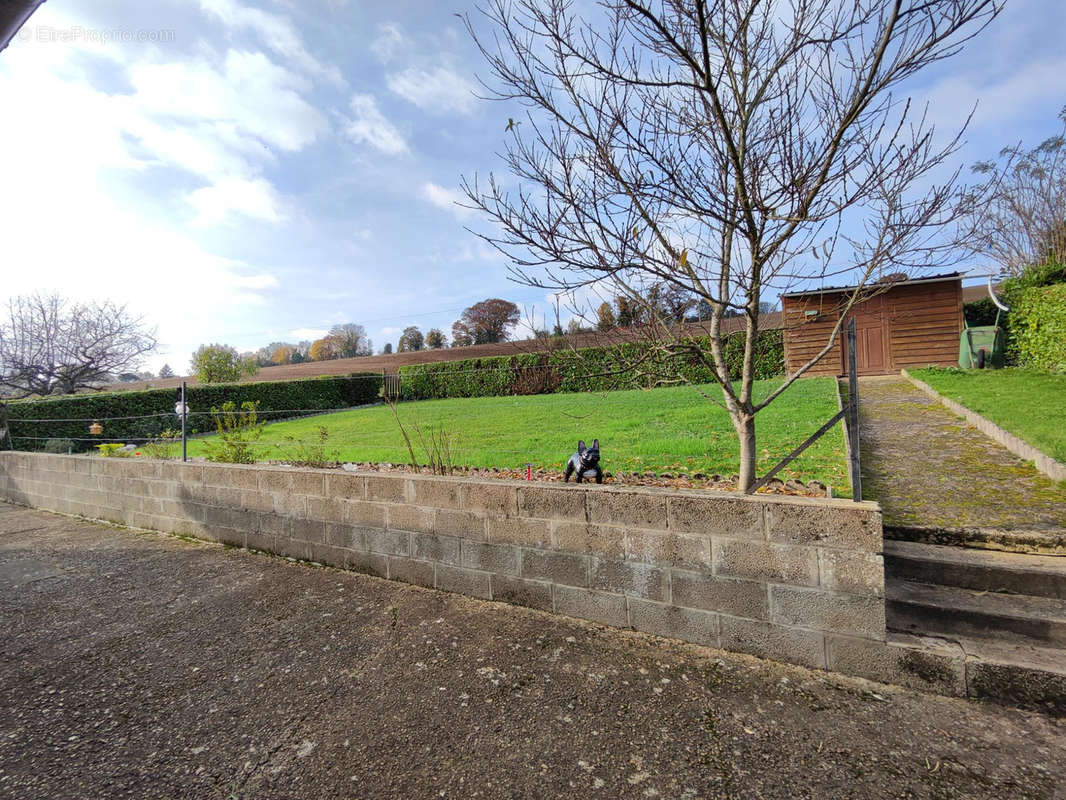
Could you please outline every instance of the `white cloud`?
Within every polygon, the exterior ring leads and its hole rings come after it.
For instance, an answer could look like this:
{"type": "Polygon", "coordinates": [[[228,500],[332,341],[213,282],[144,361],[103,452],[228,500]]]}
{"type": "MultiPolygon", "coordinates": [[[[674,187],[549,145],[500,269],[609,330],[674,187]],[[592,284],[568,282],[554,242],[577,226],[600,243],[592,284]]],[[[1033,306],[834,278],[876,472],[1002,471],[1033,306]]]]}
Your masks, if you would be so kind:
{"type": "Polygon", "coordinates": [[[469,199],[460,192],[448,189],[432,182],[427,182],[422,187],[420,195],[423,199],[442,209],[450,212],[458,219],[462,220],[468,218],[471,214],[471,210],[458,204],[469,203],[469,199]]]}
{"type": "Polygon", "coordinates": [[[336,66],[324,64],[309,53],[295,27],[289,19],[254,8],[241,5],[233,0],[201,0],[200,5],[203,10],[214,15],[231,28],[247,28],[253,30],[267,47],[305,72],[326,79],[339,86],[345,86],[346,82],[336,66]]]}
{"type": "Polygon", "coordinates": [[[329,332],[325,329],[299,328],[289,332],[289,337],[297,341],[314,340],[324,337],[329,332]]]}
{"type": "Polygon", "coordinates": [[[400,155],[408,150],[407,144],[399,130],[386,119],[379,109],[375,97],[368,94],[355,94],[351,100],[351,109],[354,116],[346,126],[346,133],[357,143],[365,143],[388,155],[400,155]]]}
{"type": "MultiPolygon", "coordinates": [[[[139,113],[154,118],[158,116],[165,129],[207,122],[214,130],[216,139],[231,138],[226,147],[232,146],[236,138],[250,135],[263,143],[288,151],[299,150],[311,143],[329,127],[324,116],[300,96],[310,87],[305,80],[270,61],[264,54],[229,50],[220,70],[205,61],[135,64],[128,69],[128,76],[136,91],[133,101],[139,113]]],[[[203,130],[193,130],[196,139],[202,138],[203,130]]]]}
{"type": "Polygon", "coordinates": [[[251,218],[280,223],[285,216],[280,209],[281,203],[279,196],[270,183],[261,178],[249,180],[241,178],[228,177],[221,179],[212,185],[195,190],[187,197],[188,201],[197,211],[196,225],[215,225],[228,219],[231,213],[235,212],[251,218]]]}
{"type": "Polygon", "coordinates": [[[411,50],[412,44],[398,24],[393,23],[379,24],[378,35],[370,44],[371,52],[383,63],[387,63],[394,59],[399,53],[411,50]]]}
{"type": "Polygon", "coordinates": [[[432,70],[410,67],[401,72],[387,75],[387,88],[425,111],[437,113],[457,112],[463,114],[472,113],[476,105],[475,88],[470,81],[444,66],[438,66],[432,70]]]}

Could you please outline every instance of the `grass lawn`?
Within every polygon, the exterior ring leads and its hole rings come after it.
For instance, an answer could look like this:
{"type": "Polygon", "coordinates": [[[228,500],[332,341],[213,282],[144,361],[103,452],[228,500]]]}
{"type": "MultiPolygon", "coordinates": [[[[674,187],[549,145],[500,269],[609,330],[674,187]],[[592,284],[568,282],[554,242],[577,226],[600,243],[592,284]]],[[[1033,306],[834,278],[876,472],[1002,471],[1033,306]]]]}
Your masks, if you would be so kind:
{"type": "MultiPolygon", "coordinates": [[[[418,444],[413,426],[442,426],[452,439],[453,464],[475,467],[521,468],[528,462],[537,467],[561,470],[580,439],[600,438],[602,463],[606,471],[674,472],[733,475],[738,471],[737,442],[727,412],[701,396],[692,386],[620,392],[605,394],[565,394],[437,400],[403,403],[396,408],[412,439],[420,461],[428,460],[418,444]]],[[[320,425],[328,430],[327,450],[340,461],[408,463],[409,457],[392,411],[384,405],[266,425],[258,449],[262,460],[282,460],[295,448],[292,440],[313,441],[320,425]]],[[[770,468],[837,411],[833,379],[817,378],[800,380],[756,418],[760,473],[770,468]]],[[[840,496],[849,492],[843,437],[838,425],[778,475],[783,478],[818,479],[833,486],[840,496]]],[[[190,455],[205,455],[203,440],[191,440],[190,455]]],[[[755,395],[763,397],[776,382],[759,382],[755,395]]],[[[717,386],[700,387],[711,396],[721,397],[717,386]]]]}
{"type": "Polygon", "coordinates": [[[943,395],[984,416],[1058,461],[1066,463],[1066,376],[1018,369],[988,370],[948,370],[931,368],[910,371],[913,376],[927,383],[943,395]]]}

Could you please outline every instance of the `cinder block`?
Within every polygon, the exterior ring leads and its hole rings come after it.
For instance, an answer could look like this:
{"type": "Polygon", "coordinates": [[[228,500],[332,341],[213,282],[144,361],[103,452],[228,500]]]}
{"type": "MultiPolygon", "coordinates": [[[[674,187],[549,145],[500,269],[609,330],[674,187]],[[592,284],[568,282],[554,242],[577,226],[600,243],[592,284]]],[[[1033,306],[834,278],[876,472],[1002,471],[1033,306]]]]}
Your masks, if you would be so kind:
{"type": "Polygon", "coordinates": [[[559,487],[522,487],[517,490],[518,509],[521,516],[543,519],[558,519],[585,522],[587,518],[585,490],[559,487]]]}
{"type": "Polygon", "coordinates": [[[520,574],[520,554],[519,549],[511,545],[499,544],[490,544],[462,538],[460,542],[460,564],[465,567],[503,574],[516,575],[520,574]]]}
{"type": "Polygon", "coordinates": [[[242,508],[241,499],[242,490],[238,488],[202,486],[196,489],[197,500],[207,505],[236,509],[242,508]]]}
{"type": "Polygon", "coordinates": [[[410,556],[410,533],[402,531],[393,531],[373,529],[366,529],[366,536],[367,547],[371,552],[391,555],[410,556]]]}
{"type": "Polygon", "coordinates": [[[271,493],[291,493],[293,490],[292,472],[287,470],[265,468],[258,471],[258,487],[260,491],[271,493]]]}
{"type": "Polygon", "coordinates": [[[572,586],[589,587],[588,570],[588,557],[578,554],[523,548],[521,559],[521,573],[523,577],[550,581],[554,583],[572,586]]]}
{"type": "Polygon", "coordinates": [[[504,484],[495,485],[484,483],[463,483],[461,487],[461,508],[466,511],[479,512],[507,516],[516,516],[518,512],[516,487],[504,484]]]}
{"type": "Polygon", "coordinates": [[[383,578],[388,578],[388,561],[385,555],[354,551],[345,551],[344,568],[361,573],[383,578]]]}
{"type": "Polygon", "coordinates": [[[966,696],[965,655],[957,645],[939,644],[916,637],[907,637],[907,642],[883,642],[848,636],[828,634],[826,640],[829,670],[920,690],[955,696],[966,696]]]}
{"type": "Polygon", "coordinates": [[[824,636],[820,632],[784,627],[768,623],[720,615],[720,645],[722,649],[817,668],[826,669],[824,636]]]}
{"type": "Polygon", "coordinates": [[[240,506],[246,510],[261,512],[268,512],[273,510],[273,495],[255,490],[242,490],[240,493],[240,506]]]}
{"type": "Polygon", "coordinates": [[[311,543],[309,556],[310,560],[320,564],[339,568],[343,568],[347,553],[344,549],[323,543],[311,543]]]}
{"type": "Polygon", "coordinates": [[[249,549],[259,550],[264,552],[273,553],[277,552],[276,547],[276,537],[272,534],[259,532],[257,533],[250,533],[246,535],[246,539],[245,546],[249,549]]]}
{"type": "Polygon", "coordinates": [[[407,501],[406,494],[406,479],[401,475],[369,475],[365,477],[366,483],[366,496],[368,500],[375,501],[397,503],[403,503],[407,501]]]}
{"type": "Polygon", "coordinates": [[[711,555],[710,538],[706,536],[648,531],[632,529],[627,531],[625,540],[626,558],[630,560],[696,569],[709,568],[711,564],[711,555]]]}
{"type": "Polygon", "coordinates": [[[222,487],[253,490],[258,489],[258,475],[254,469],[242,469],[233,465],[209,464],[203,466],[203,483],[208,486],[222,487]]]}
{"type": "Polygon", "coordinates": [[[386,528],[386,509],[383,504],[363,501],[343,501],[344,513],[344,522],[358,527],[384,529],[386,528]]]}
{"type": "Polygon", "coordinates": [[[628,620],[626,599],[623,595],[555,584],[554,591],[554,609],[556,613],[621,628],[628,627],[628,620]]]}
{"type": "Polygon", "coordinates": [[[329,522],[345,522],[347,513],[347,503],[343,500],[338,498],[310,496],[307,499],[308,517],[329,522]]]}
{"type": "Polygon", "coordinates": [[[847,633],[883,641],[885,637],[885,604],[881,598],[850,595],[775,585],[771,587],[771,618],[774,623],[838,633],[847,633]]]}
{"type": "Polygon", "coordinates": [[[823,588],[855,594],[884,597],[884,573],[882,556],[877,554],[818,548],[820,584],[823,588]]]}
{"type": "Polygon", "coordinates": [[[258,515],[252,512],[246,512],[240,509],[228,508],[220,508],[212,506],[205,506],[203,520],[206,528],[229,528],[244,531],[257,531],[258,515]]]}
{"type": "Polygon", "coordinates": [[[630,623],[633,628],[642,632],[713,647],[719,647],[719,629],[718,614],[711,612],[673,606],[667,604],[631,598],[628,602],[630,623]]]}
{"type": "Polygon", "coordinates": [[[354,550],[367,551],[366,529],[361,528],[342,523],[336,523],[326,522],[325,527],[325,539],[326,543],[335,547],[340,547],[354,550]]]}
{"type": "Polygon", "coordinates": [[[412,546],[411,555],[415,558],[455,565],[460,563],[460,541],[457,537],[432,534],[412,533],[411,538],[412,546]]]}
{"type": "Polygon", "coordinates": [[[271,513],[259,513],[258,528],[259,532],[265,535],[278,536],[286,538],[291,537],[292,529],[292,520],[287,517],[281,516],[271,513]]]}
{"type": "Polygon", "coordinates": [[[606,558],[623,559],[625,552],[625,528],[589,524],[580,522],[557,521],[553,523],[552,546],[557,549],[570,552],[576,552],[606,558]]]}
{"type": "Polygon", "coordinates": [[[767,582],[776,582],[804,586],[817,586],[819,573],[816,548],[777,545],[762,541],[750,541],[727,539],[715,537],[713,541],[715,574],[767,582]]]}
{"type": "Polygon", "coordinates": [[[298,494],[314,497],[321,497],[325,495],[325,476],[320,473],[302,470],[297,470],[292,472],[292,491],[298,494]]]}
{"type": "Polygon", "coordinates": [[[442,590],[485,599],[491,599],[490,573],[454,566],[436,565],[436,588],[442,590]]]}
{"type": "Polygon", "coordinates": [[[439,509],[436,513],[435,528],[438,533],[454,535],[483,541],[486,537],[484,516],[471,512],[439,509]]]}
{"type": "Polygon", "coordinates": [[[543,520],[515,518],[514,517],[502,518],[489,516],[485,522],[487,539],[492,542],[509,543],[533,547],[548,547],[552,544],[548,521],[543,520]]]}
{"type": "Polygon", "coordinates": [[[273,493],[274,507],[275,513],[284,516],[304,518],[308,515],[307,500],[307,496],[289,493],[273,493]]]}
{"type": "Polygon", "coordinates": [[[883,542],[881,516],[879,512],[863,507],[847,508],[830,501],[801,501],[797,499],[793,502],[777,501],[767,506],[767,519],[769,538],[773,541],[799,545],[822,545],[874,553],[881,552],[883,542]]]}
{"type": "Polygon", "coordinates": [[[650,565],[619,560],[589,557],[589,585],[592,589],[657,601],[666,601],[669,596],[669,576],[667,571],[650,565]]]}
{"type": "Polygon", "coordinates": [[[715,576],[704,572],[690,572],[675,569],[671,571],[672,603],[679,606],[722,612],[735,616],[761,620],[769,619],[769,612],[766,583],[715,576]]]}
{"type": "Polygon", "coordinates": [[[276,539],[277,553],[286,557],[304,560],[311,560],[311,553],[312,543],[306,541],[288,538],[279,538],[276,539]]]}
{"type": "Polygon", "coordinates": [[[321,544],[325,544],[325,524],[322,520],[302,519],[293,519],[291,522],[291,534],[292,538],[310,543],[321,544]]]}
{"type": "Polygon", "coordinates": [[[650,492],[634,492],[611,490],[590,491],[587,493],[588,521],[597,524],[620,525],[629,527],[662,530],[667,528],[666,495],[650,492]]]}
{"type": "Polygon", "coordinates": [[[387,526],[391,529],[425,533],[431,533],[435,531],[436,510],[429,508],[425,508],[407,505],[396,504],[387,506],[387,526]]]}
{"type": "Polygon", "coordinates": [[[667,499],[670,529],[679,532],[697,533],[709,535],[721,535],[735,538],[764,539],[764,504],[761,500],[698,495],[672,496],[667,499]]]}
{"type": "Polygon", "coordinates": [[[454,481],[418,477],[409,479],[412,502],[416,505],[434,508],[456,510],[460,508],[460,484],[454,481]]]}
{"type": "Polygon", "coordinates": [[[178,496],[178,488],[176,483],[172,481],[152,481],[147,483],[148,495],[154,498],[173,499],[178,496]]]}
{"type": "Polygon", "coordinates": [[[327,497],[355,500],[364,500],[366,496],[365,489],[365,476],[352,474],[344,472],[326,475],[325,493],[327,497]]]}
{"type": "Polygon", "coordinates": [[[435,565],[429,562],[413,560],[408,558],[389,556],[388,561],[389,579],[434,589],[435,583],[435,565]]]}
{"type": "Polygon", "coordinates": [[[547,611],[552,611],[552,585],[548,582],[521,579],[497,574],[492,574],[491,579],[492,600],[547,611]]]}

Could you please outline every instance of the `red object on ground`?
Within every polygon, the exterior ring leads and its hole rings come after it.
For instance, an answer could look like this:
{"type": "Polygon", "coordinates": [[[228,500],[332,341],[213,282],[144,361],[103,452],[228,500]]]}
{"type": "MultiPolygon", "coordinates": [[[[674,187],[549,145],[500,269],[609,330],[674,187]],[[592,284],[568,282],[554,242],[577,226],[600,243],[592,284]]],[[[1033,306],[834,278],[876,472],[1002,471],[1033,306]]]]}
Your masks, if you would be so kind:
{"type": "Polygon", "coordinates": [[[532,480],[531,464],[527,463],[526,466],[526,478],[528,482],[532,480]]]}

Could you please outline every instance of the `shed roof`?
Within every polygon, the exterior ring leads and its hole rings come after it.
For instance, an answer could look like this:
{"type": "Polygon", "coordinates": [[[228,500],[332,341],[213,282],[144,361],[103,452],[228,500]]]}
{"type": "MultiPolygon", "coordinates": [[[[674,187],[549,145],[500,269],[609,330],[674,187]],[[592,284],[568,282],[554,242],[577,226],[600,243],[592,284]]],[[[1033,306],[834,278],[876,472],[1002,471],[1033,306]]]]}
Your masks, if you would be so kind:
{"type": "Polygon", "coordinates": [[[45,0],[0,0],[0,52],[4,49],[22,26],[36,9],[42,4],[45,0]]]}
{"type": "MultiPolygon", "coordinates": [[[[957,280],[961,280],[964,274],[960,272],[950,272],[936,275],[897,281],[888,285],[891,287],[957,280]]],[[[781,298],[792,298],[831,293],[840,293],[855,290],[862,287],[856,285],[851,286],[829,287],[791,292],[782,293],[781,298]]],[[[871,287],[879,284],[872,283],[865,285],[871,287]]]]}

